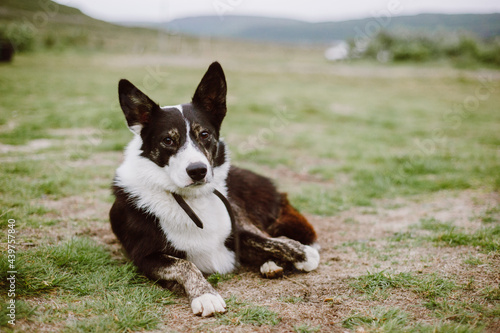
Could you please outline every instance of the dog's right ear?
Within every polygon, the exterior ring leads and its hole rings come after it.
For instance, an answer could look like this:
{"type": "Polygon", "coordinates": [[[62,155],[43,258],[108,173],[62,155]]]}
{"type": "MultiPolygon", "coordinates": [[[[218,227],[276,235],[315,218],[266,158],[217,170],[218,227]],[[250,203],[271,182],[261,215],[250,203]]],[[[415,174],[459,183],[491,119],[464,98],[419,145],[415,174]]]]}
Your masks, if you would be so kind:
{"type": "Polygon", "coordinates": [[[150,122],[152,112],[159,107],[157,103],[153,102],[149,97],[142,92],[130,82],[127,80],[123,79],[119,81],[118,89],[120,105],[127,121],[128,127],[135,133],[140,134],[141,130],[150,122]]]}

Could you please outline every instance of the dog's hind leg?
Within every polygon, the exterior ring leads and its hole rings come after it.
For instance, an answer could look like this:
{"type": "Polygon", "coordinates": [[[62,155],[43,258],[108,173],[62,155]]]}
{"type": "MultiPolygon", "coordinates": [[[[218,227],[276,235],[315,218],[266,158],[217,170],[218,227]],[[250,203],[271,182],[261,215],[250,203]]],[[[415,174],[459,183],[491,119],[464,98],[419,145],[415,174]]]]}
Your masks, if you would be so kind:
{"type": "Polygon", "coordinates": [[[286,194],[282,193],[281,195],[280,212],[278,217],[274,223],[269,226],[266,231],[268,233],[273,237],[279,237],[283,236],[292,239],[296,240],[303,244],[312,246],[319,250],[319,245],[316,244],[317,236],[313,227],[302,214],[293,207],[289,202],[286,194]]]}
{"type": "Polygon", "coordinates": [[[242,230],[240,233],[241,250],[240,254],[242,260],[252,264],[261,266],[261,273],[267,277],[275,277],[274,274],[280,274],[280,265],[291,263],[297,269],[308,272],[318,268],[320,257],[318,250],[310,246],[302,244],[298,241],[284,237],[276,238],[269,238],[257,233],[247,230],[242,230]]]}

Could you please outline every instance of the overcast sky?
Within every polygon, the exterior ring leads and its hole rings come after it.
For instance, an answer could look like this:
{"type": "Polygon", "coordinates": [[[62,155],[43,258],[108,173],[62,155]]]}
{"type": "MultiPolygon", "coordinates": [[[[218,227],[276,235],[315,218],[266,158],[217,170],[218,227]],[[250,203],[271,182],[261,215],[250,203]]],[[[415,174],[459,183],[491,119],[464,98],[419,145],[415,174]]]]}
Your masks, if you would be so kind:
{"type": "Polygon", "coordinates": [[[304,0],[300,1],[292,0],[56,0],[56,2],[80,9],[86,14],[99,19],[110,21],[167,21],[177,18],[202,15],[253,15],[291,18],[315,22],[333,20],[335,21],[375,16],[396,15],[411,15],[421,13],[500,13],[500,0],[341,0],[304,0]]]}

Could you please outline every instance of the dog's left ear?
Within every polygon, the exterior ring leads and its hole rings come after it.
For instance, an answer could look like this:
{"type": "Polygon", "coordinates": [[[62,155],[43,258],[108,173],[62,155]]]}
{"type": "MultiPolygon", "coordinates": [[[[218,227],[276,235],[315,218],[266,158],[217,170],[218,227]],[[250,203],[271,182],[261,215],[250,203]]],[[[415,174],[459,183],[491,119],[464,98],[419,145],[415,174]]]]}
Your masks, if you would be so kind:
{"type": "Polygon", "coordinates": [[[214,125],[219,128],[226,114],[226,99],[227,89],[225,77],[222,67],[218,62],[214,62],[210,66],[199,84],[192,99],[193,105],[201,111],[206,113],[213,121],[214,125]]]}

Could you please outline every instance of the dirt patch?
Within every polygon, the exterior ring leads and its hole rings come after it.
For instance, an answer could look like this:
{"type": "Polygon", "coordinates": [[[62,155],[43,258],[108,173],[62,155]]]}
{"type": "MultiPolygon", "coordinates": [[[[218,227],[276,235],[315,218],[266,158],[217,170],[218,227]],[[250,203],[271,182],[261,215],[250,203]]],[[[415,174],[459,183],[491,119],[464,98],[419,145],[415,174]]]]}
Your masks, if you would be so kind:
{"type": "Polygon", "coordinates": [[[5,156],[0,156],[0,163],[10,163],[23,162],[29,160],[45,160],[58,159],[66,161],[71,166],[79,166],[106,165],[117,164],[123,154],[122,152],[97,152],[96,149],[102,142],[101,138],[102,132],[96,129],[90,128],[66,128],[62,129],[54,129],[49,131],[50,138],[32,140],[23,145],[16,145],[0,144],[0,154],[5,154],[5,156]]]}
{"type": "Polygon", "coordinates": [[[93,136],[99,133],[99,130],[95,128],[91,127],[86,127],[88,128],[82,127],[84,128],[66,128],[52,129],[50,130],[50,134],[54,136],[65,137],[74,138],[82,136],[93,136]]]}
{"type": "Polygon", "coordinates": [[[443,222],[450,222],[456,226],[471,229],[476,229],[482,225],[477,220],[487,209],[500,205],[500,193],[486,193],[474,191],[465,191],[458,193],[441,192],[426,198],[383,200],[376,203],[373,208],[354,208],[343,212],[332,218],[325,218],[311,217],[316,226],[328,228],[342,227],[342,230],[337,230],[337,238],[339,233],[346,235],[341,238],[347,240],[354,239],[366,239],[383,237],[398,232],[406,232],[410,226],[418,224],[421,219],[433,219],[443,222]],[[347,226],[352,226],[345,230],[345,226],[338,222],[347,222],[347,226]]]}
{"type": "Polygon", "coordinates": [[[61,219],[85,221],[90,220],[99,220],[106,216],[102,213],[108,211],[111,205],[97,198],[107,195],[111,191],[107,190],[99,190],[101,191],[95,192],[93,196],[72,196],[55,200],[47,199],[42,199],[36,202],[52,211],[45,215],[49,217],[61,219]]]}
{"type": "Polygon", "coordinates": [[[32,201],[33,205],[42,206],[48,211],[42,217],[45,223],[37,227],[26,227],[23,231],[23,237],[24,241],[21,245],[29,247],[46,244],[51,244],[70,239],[75,236],[90,236],[100,243],[105,244],[113,244],[117,242],[111,231],[107,215],[111,206],[107,199],[110,194],[110,190],[106,190],[100,189],[91,194],[93,195],[85,194],[78,196],[73,196],[57,199],[52,199],[47,197],[32,201]]]}
{"type": "MultiPolygon", "coordinates": [[[[98,130],[93,128],[75,128],[68,129],[54,129],[50,131],[50,135],[57,137],[57,139],[37,139],[29,141],[27,144],[21,145],[16,145],[0,144],[0,154],[13,153],[35,153],[40,150],[50,148],[54,146],[67,146],[71,144],[79,143],[78,138],[83,137],[88,138],[90,144],[91,144],[90,139],[98,133],[98,130]]],[[[0,131],[10,131],[17,127],[15,123],[11,122],[6,125],[0,127],[0,131]]]]}
{"type": "Polygon", "coordinates": [[[53,140],[47,139],[39,139],[35,140],[31,140],[28,144],[24,145],[16,145],[0,144],[0,153],[4,154],[13,152],[20,153],[33,153],[39,150],[48,148],[54,145],[53,140]]]}

